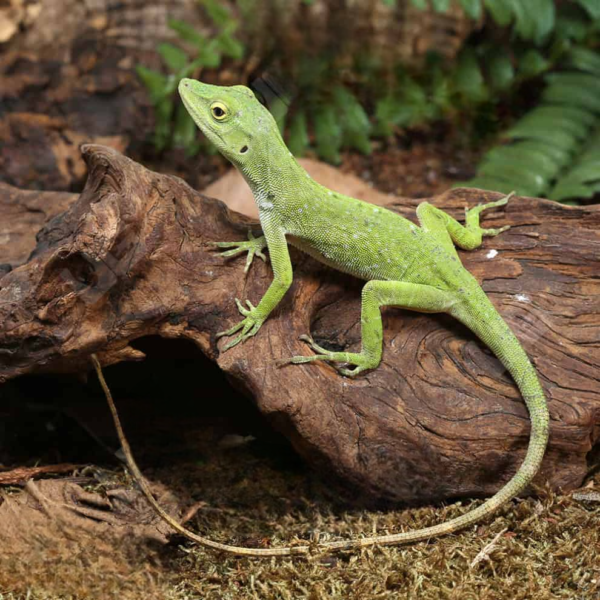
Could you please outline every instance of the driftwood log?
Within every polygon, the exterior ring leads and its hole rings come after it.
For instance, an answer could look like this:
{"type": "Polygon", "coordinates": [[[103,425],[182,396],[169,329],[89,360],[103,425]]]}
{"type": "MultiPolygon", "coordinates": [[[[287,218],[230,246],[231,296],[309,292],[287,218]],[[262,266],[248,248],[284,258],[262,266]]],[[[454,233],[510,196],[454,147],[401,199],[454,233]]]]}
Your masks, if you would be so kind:
{"type": "MultiPolygon", "coordinates": [[[[341,377],[327,364],[276,366],[277,359],[311,351],[297,338],[310,330],[319,343],[334,348],[357,348],[360,341],[359,318],[360,282],[336,272],[293,250],[294,285],[255,338],[223,354],[214,335],[239,320],[233,297],[258,301],[271,281],[270,266],[257,259],[244,279],[244,258],[226,261],[205,242],[244,239],[252,221],[227,209],[221,202],[200,195],[178,178],[154,173],[107,147],[87,145],[82,151],[90,173],[82,195],[26,192],[0,185],[0,207],[12,207],[13,223],[0,222],[0,263],[11,263],[0,272],[0,379],[5,380],[30,373],[79,372],[90,369],[89,355],[95,351],[105,365],[144,358],[129,342],[147,335],[191,339],[254,400],[264,415],[289,438],[297,450],[312,466],[357,488],[367,497],[395,501],[419,502],[494,493],[515,471],[523,457],[529,433],[528,415],[514,383],[493,355],[464,327],[444,315],[424,315],[386,308],[384,360],[378,369],[354,380],[341,377]],[[25,263],[24,249],[13,251],[18,210],[26,220],[31,207],[51,215],[69,204],[69,209],[49,220],[37,235],[37,245],[25,263]]],[[[586,457],[600,436],[600,207],[569,207],[545,200],[515,198],[505,209],[485,218],[489,227],[510,224],[513,229],[461,257],[518,336],[536,366],[548,396],[552,421],[549,450],[536,483],[547,481],[554,488],[569,489],[580,485],[587,469],[586,457]]],[[[429,201],[459,217],[466,205],[497,199],[498,194],[460,188],[429,201]]],[[[415,200],[399,200],[389,207],[414,220],[415,200]]]]}

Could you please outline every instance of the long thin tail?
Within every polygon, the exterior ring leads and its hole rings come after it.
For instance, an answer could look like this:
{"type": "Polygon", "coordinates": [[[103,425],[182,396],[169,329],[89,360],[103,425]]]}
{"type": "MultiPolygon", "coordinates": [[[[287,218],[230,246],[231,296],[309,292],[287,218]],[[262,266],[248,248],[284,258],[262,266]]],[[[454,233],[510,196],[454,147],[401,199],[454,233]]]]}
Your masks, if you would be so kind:
{"type": "Polygon", "coordinates": [[[401,533],[330,542],[273,548],[251,548],[234,546],[214,541],[189,531],[165,512],[155,500],[135,462],[124,434],[109,390],[103,377],[98,359],[92,354],[92,359],[108,401],[130,470],[154,509],[170,525],[180,533],[192,540],[210,548],[240,555],[255,556],[281,556],[307,553],[314,549],[342,550],[375,545],[391,545],[415,542],[447,534],[469,526],[490,515],[501,506],[520,493],[531,481],[540,467],[548,439],[549,416],[544,394],[534,369],[521,345],[483,292],[478,289],[474,293],[475,299],[453,311],[453,315],[473,331],[495,354],[509,371],[520,389],[530,414],[531,422],[530,442],[524,462],[510,481],[494,495],[477,508],[461,516],[440,524],[425,528],[401,533]]]}

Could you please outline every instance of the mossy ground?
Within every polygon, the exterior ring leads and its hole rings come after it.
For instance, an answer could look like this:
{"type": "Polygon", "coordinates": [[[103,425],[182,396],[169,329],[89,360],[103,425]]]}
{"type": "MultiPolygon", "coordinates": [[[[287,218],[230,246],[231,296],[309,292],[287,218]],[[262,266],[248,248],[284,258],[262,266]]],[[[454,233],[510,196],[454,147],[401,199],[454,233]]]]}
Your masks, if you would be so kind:
{"type": "MultiPolygon", "coordinates": [[[[567,599],[596,600],[600,595],[600,475],[588,478],[587,501],[537,488],[537,496],[514,501],[491,520],[460,533],[424,543],[401,547],[377,547],[339,554],[316,553],[308,558],[276,559],[239,558],[209,551],[180,540],[161,550],[136,553],[130,548],[114,548],[110,558],[90,548],[77,556],[68,555],[64,547],[39,552],[30,564],[3,564],[0,575],[0,598],[53,600],[68,599],[148,598],[220,600],[265,599],[424,599],[490,600],[501,599],[567,599]],[[482,551],[494,540],[494,544],[481,556],[482,551]]],[[[370,510],[353,508],[323,479],[308,471],[285,449],[261,444],[260,440],[227,450],[215,448],[200,461],[183,461],[149,474],[190,499],[203,499],[188,526],[221,541],[245,545],[272,546],[305,539],[349,537],[427,526],[469,510],[472,502],[401,510],[370,510]]]]}

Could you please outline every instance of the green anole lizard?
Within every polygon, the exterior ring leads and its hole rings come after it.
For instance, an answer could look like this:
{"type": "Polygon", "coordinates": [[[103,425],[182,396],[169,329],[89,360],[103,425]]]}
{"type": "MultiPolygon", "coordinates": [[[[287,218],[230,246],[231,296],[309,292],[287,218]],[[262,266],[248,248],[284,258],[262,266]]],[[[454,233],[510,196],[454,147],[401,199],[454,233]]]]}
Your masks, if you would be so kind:
{"type": "MultiPolygon", "coordinates": [[[[512,375],[521,392],[530,414],[531,428],[529,447],[524,461],[512,479],[494,495],[474,510],[444,523],[413,531],[318,544],[322,549],[345,549],[376,544],[387,545],[419,541],[457,531],[489,515],[522,491],[531,481],[540,467],[548,439],[549,415],[544,394],[534,369],[521,345],[473,277],[461,264],[454,245],[469,250],[480,247],[483,236],[495,236],[508,228],[484,229],[479,226],[480,212],[507,204],[508,197],[467,210],[465,227],[442,211],[425,202],[417,207],[418,226],[389,210],[331,191],[312,180],[287,149],[274,118],[246,86],[223,87],[210,85],[184,78],[179,85],[179,92],[186,108],[201,131],[242,174],[252,190],[258,206],[263,236],[243,242],[214,242],[228,257],[247,252],[246,273],[255,257],[268,248],[275,278],[256,307],[247,300],[245,308],[236,297],[236,304],[243,317],[242,321],[217,336],[236,336],[222,348],[226,350],[255,335],[292,284],[292,268],[288,248],[288,242],[329,266],[367,281],[363,288],[361,313],[362,345],[360,352],[334,352],[321,347],[308,336],[302,337],[316,353],[310,356],[295,356],[282,361],[295,364],[323,361],[346,364],[338,370],[349,378],[378,366],[382,356],[382,329],[381,306],[394,306],[427,313],[443,312],[451,315],[469,328],[489,347],[512,375]]],[[[279,555],[308,552],[310,546],[264,549],[255,549],[226,546],[184,531],[177,525],[179,531],[201,543],[240,554],[279,555]]]]}

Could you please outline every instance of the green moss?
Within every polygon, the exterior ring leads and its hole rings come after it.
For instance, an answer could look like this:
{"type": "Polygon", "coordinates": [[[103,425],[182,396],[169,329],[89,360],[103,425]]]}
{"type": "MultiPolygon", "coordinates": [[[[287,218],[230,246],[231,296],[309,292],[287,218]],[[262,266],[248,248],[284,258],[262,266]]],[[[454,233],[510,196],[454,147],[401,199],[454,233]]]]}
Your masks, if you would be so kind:
{"type": "MultiPolygon", "coordinates": [[[[308,558],[274,559],[240,558],[208,551],[187,542],[180,546],[175,544],[145,557],[117,548],[108,560],[91,550],[88,556],[71,557],[54,553],[54,561],[21,566],[19,595],[8,595],[9,575],[6,562],[0,566],[0,600],[26,598],[26,589],[33,590],[29,600],[98,598],[98,590],[106,590],[102,598],[136,599],[147,598],[215,600],[276,599],[302,600],[357,599],[481,600],[512,599],[594,599],[600,597],[600,503],[592,494],[587,502],[539,488],[536,496],[512,502],[493,519],[461,533],[410,546],[372,548],[339,554],[316,553],[308,558]],[[501,533],[482,560],[474,560],[501,533]]],[[[197,513],[186,525],[219,541],[245,545],[274,546],[296,540],[334,539],[424,527],[468,511],[477,501],[444,506],[382,511],[353,508],[332,487],[298,463],[281,457],[281,451],[253,443],[229,450],[203,449],[205,461],[174,462],[159,472],[145,473],[150,479],[162,481],[191,503],[201,500],[197,513]]],[[[600,488],[600,473],[587,481],[592,490],[600,488]]]]}

